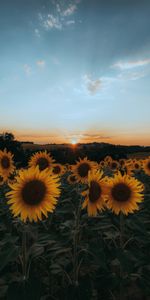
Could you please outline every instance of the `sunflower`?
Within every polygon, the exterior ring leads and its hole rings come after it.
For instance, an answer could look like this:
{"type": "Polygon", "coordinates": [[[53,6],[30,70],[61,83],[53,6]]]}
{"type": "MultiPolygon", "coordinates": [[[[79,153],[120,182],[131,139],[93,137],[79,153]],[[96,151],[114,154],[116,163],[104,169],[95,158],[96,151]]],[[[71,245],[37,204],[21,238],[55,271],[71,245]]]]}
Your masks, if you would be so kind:
{"type": "Polygon", "coordinates": [[[109,163],[110,170],[111,169],[113,171],[114,171],[118,170],[119,166],[119,163],[117,161],[113,160],[109,163]]]}
{"type": "Polygon", "coordinates": [[[87,157],[83,158],[85,159],[79,159],[79,161],[75,164],[77,165],[72,166],[72,171],[73,173],[76,177],[78,182],[85,183],[87,183],[88,177],[88,172],[92,170],[97,167],[97,164],[96,163],[91,161],[87,159],[87,157]]]}
{"type": "Polygon", "coordinates": [[[150,175],[150,157],[147,159],[143,160],[143,168],[146,174],[149,175],[150,175]]]}
{"type": "Polygon", "coordinates": [[[99,167],[102,168],[103,168],[107,166],[107,162],[102,160],[101,162],[100,160],[99,167]]]}
{"type": "Polygon", "coordinates": [[[141,168],[142,166],[140,161],[135,161],[132,165],[132,167],[134,171],[138,171],[142,169],[141,168]]]}
{"type": "Polygon", "coordinates": [[[105,162],[110,163],[112,161],[112,157],[110,156],[106,156],[104,159],[105,162]]]}
{"type": "Polygon", "coordinates": [[[119,163],[121,167],[124,167],[126,162],[126,160],[124,159],[119,159],[119,163]]]}
{"type": "Polygon", "coordinates": [[[70,174],[67,179],[68,183],[71,184],[75,184],[77,181],[77,179],[75,175],[71,174],[70,174]]]}
{"type": "Polygon", "coordinates": [[[65,164],[66,170],[70,171],[71,169],[71,165],[67,163],[65,164]]]}
{"type": "Polygon", "coordinates": [[[53,167],[52,173],[56,175],[60,175],[59,176],[64,174],[66,170],[65,166],[62,165],[58,163],[56,164],[54,164],[53,167]]]}
{"type": "Polygon", "coordinates": [[[7,179],[11,173],[12,174],[14,172],[15,168],[13,160],[13,154],[11,152],[7,152],[7,151],[5,148],[4,151],[1,151],[0,149],[0,174],[3,178],[4,180],[8,180],[7,179]]]}
{"type": "Polygon", "coordinates": [[[53,165],[54,161],[53,159],[47,151],[46,150],[44,151],[42,153],[42,151],[35,153],[31,158],[29,162],[29,167],[34,167],[38,166],[40,171],[42,171],[48,168],[48,170],[49,168],[50,170],[53,165]]]}
{"type": "Polygon", "coordinates": [[[142,191],[143,193],[144,188],[143,184],[136,179],[127,175],[121,175],[121,173],[118,173],[118,174],[113,177],[115,178],[110,178],[108,182],[108,195],[107,204],[108,208],[112,209],[113,212],[118,215],[121,212],[126,215],[129,213],[133,213],[134,211],[139,209],[138,204],[138,203],[142,201],[144,196],[143,197],[142,191]]]}
{"type": "Polygon", "coordinates": [[[47,212],[53,212],[55,208],[57,201],[58,196],[59,198],[60,192],[60,185],[57,177],[52,175],[50,177],[47,170],[39,171],[38,167],[32,168],[25,170],[21,170],[16,178],[16,183],[9,184],[11,191],[7,192],[6,196],[9,198],[8,203],[12,212],[15,217],[20,215],[21,220],[25,222],[29,219],[29,221],[36,221],[42,219],[42,214],[47,217],[47,212]]]}
{"type": "Polygon", "coordinates": [[[119,172],[123,175],[127,175],[132,176],[133,174],[133,170],[131,166],[125,164],[122,168],[117,171],[119,172]]]}
{"type": "Polygon", "coordinates": [[[99,171],[93,170],[95,171],[89,172],[88,177],[88,188],[86,191],[82,192],[82,194],[85,198],[84,203],[83,201],[82,208],[83,208],[87,207],[88,215],[91,216],[96,216],[98,211],[102,211],[105,207],[106,189],[106,185],[105,178],[102,178],[103,174],[104,173],[99,171]]]}

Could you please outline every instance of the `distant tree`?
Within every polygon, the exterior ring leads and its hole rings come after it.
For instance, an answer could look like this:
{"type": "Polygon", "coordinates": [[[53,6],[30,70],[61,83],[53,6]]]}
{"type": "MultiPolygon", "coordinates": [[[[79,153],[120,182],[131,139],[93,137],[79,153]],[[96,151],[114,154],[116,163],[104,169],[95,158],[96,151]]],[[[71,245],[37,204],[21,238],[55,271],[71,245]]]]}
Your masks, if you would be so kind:
{"type": "Polygon", "coordinates": [[[3,133],[2,136],[3,140],[6,141],[10,141],[8,142],[14,141],[15,138],[13,134],[9,132],[5,132],[7,133],[3,133]]]}

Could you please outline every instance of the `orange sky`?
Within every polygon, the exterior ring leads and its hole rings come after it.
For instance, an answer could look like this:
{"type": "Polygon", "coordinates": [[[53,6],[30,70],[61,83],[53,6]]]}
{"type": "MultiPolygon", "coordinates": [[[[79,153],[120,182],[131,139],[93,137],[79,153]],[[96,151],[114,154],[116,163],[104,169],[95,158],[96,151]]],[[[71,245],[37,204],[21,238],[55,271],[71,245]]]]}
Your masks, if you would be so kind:
{"type": "Polygon", "coordinates": [[[15,136],[16,139],[22,141],[29,141],[40,144],[53,143],[59,144],[64,143],[72,143],[73,141],[79,143],[101,142],[112,143],[112,144],[133,145],[140,145],[149,146],[150,144],[149,140],[149,136],[147,132],[144,133],[146,134],[135,132],[135,134],[131,133],[132,134],[125,132],[121,134],[112,132],[101,132],[93,130],[91,130],[84,132],[70,132],[72,133],[57,131],[53,132],[47,131],[48,132],[43,131],[39,132],[33,131],[13,131],[9,129],[6,130],[3,130],[3,132],[7,131],[12,132],[15,136]]]}

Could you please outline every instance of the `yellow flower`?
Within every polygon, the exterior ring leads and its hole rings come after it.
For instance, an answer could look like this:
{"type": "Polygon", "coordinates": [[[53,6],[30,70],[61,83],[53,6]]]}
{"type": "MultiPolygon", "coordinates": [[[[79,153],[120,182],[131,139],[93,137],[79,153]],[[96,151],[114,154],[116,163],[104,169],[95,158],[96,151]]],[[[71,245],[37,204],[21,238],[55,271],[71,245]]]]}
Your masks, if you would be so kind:
{"type": "Polygon", "coordinates": [[[102,211],[104,208],[105,206],[106,190],[107,192],[105,178],[102,178],[103,174],[104,173],[99,171],[93,170],[95,171],[89,172],[88,177],[88,188],[86,191],[82,192],[82,194],[85,198],[84,203],[83,201],[82,208],[83,208],[87,207],[88,215],[91,216],[96,216],[98,211],[102,211]]]}
{"type": "Polygon", "coordinates": [[[59,175],[59,176],[64,174],[66,170],[66,168],[62,165],[58,163],[54,164],[53,165],[53,171],[52,169],[53,174],[58,175],[59,175]]]}
{"type": "Polygon", "coordinates": [[[143,168],[146,174],[149,175],[150,175],[150,157],[147,159],[143,160],[143,168]]]}
{"type": "Polygon", "coordinates": [[[102,160],[103,161],[100,161],[99,165],[100,169],[103,168],[107,166],[107,162],[102,160]]]}
{"type": "Polygon", "coordinates": [[[34,167],[38,166],[40,171],[42,171],[48,168],[49,169],[51,169],[53,165],[54,160],[53,159],[50,155],[50,154],[47,153],[47,151],[42,152],[42,151],[35,153],[31,158],[29,162],[29,167],[34,167]]]}
{"type": "Polygon", "coordinates": [[[135,161],[132,165],[132,167],[134,171],[138,171],[141,170],[142,164],[141,166],[141,162],[137,160],[138,161],[135,161]]]}
{"type": "Polygon", "coordinates": [[[110,178],[108,182],[108,190],[107,207],[111,209],[114,213],[118,215],[121,212],[126,215],[129,213],[133,213],[134,211],[139,209],[138,203],[142,201],[144,196],[142,193],[144,189],[144,188],[143,184],[136,179],[127,175],[121,175],[121,173],[118,173],[118,174],[113,177],[115,178],[110,178]]]}
{"type": "Polygon", "coordinates": [[[119,163],[117,161],[113,160],[109,163],[110,170],[111,169],[113,171],[114,171],[118,170],[119,166],[119,163]]]}
{"type": "Polygon", "coordinates": [[[87,183],[88,177],[88,172],[92,170],[97,167],[97,164],[96,163],[91,161],[87,159],[87,157],[83,159],[79,159],[79,161],[75,164],[77,165],[72,166],[72,171],[76,177],[78,182],[85,183],[87,183]]]}
{"type": "Polygon", "coordinates": [[[104,159],[105,162],[110,163],[112,160],[111,156],[106,156],[104,159]]]}
{"type": "Polygon", "coordinates": [[[75,184],[77,181],[76,177],[74,177],[76,176],[72,174],[68,176],[67,180],[69,184],[75,184]]]}
{"type": "Polygon", "coordinates": [[[32,168],[25,170],[21,170],[16,178],[16,182],[12,184],[8,184],[12,190],[5,195],[9,198],[8,203],[12,212],[15,217],[20,215],[21,220],[25,222],[29,219],[29,221],[36,221],[42,219],[42,214],[47,217],[47,212],[53,212],[57,203],[57,199],[60,194],[60,184],[56,176],[50,175],[46,169],[40,172],[38,167],[32,168]]]}
{"type": "Polygon", "coordinates": [[[12,174],[14,172],[15,168],[13,160],[13,154],[10,153],[12,152],[7,152],[7,151],[5,148],[4,151],[1,151],[0,149],[0,174],[3,178],[5,182],[11,173],[12,174]]]}
{"type": "Polygon", "coordinates": [[[121,167],[124,167],[126,162],[126,160],[124,159],[119,159],[119,163],[121,167]]]}

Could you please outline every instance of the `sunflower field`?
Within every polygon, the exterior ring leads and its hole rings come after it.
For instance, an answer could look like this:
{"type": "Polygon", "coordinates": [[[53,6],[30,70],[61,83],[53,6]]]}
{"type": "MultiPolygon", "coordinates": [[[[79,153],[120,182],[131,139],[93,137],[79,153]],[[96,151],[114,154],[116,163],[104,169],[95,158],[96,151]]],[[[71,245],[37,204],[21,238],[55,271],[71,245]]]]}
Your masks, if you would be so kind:
{"type": "Polygon", "coordinates": [[[0,299],[17,300],[99,300],[150,300],[150,157],[143,159],[122,159],[114,160],[109,155],[98,163],[90,160],[86,157],[78,159],[74,165],[57,163],[48,151],[40,151],[31,156],[28,162],[28,167],[18,169],[14,162],[14,157],[12,153],[5,149],[0,151],[0,299]]]}

